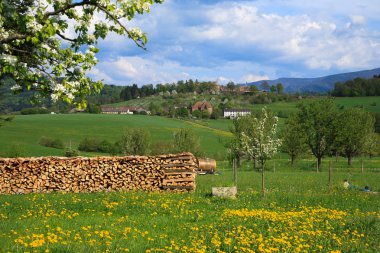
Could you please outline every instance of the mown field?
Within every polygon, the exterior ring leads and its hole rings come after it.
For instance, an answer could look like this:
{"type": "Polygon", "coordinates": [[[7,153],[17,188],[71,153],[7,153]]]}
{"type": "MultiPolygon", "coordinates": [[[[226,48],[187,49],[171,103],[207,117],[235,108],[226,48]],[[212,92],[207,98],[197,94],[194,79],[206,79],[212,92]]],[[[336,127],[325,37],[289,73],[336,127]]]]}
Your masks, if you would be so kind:
{"type": "Polygon", "coordinates": [[[266,172],[266,198],[262,199],[260,193],[260,174],[251,170],[243,170],[238,173],[238,197],[234,199],[220,199],[210,196],[212,186],[230,186],[232,181],[232,172],[226,164],[221,164],[221,175],[198,175],[197,180],[197,189],[194,193],[124,192],[81,194],[61,193],[0,196],[0,252],[378,252],[380,248],[378,237],[380,230],[380,195],[352,190],[343,190],[342,180],[348,177],[359,186],[369,185],[375,190],[379,191],[380,174],[376,172],[344,171],[334,171],[331,190],[328,186],[328,172],[284,171],[266,172]]]}
{"type": "MultiPolygon", "coordinates": [[[[230,135],[226,126],[232,123],[228,120],[220,120],[216,125],[209,126],[200,124],[196,121],[186,121],[154,116],[132,115],[113,115],[91,114],[59,114],[51,115],[20,115],[15,117],[13,121],[6,124],[0,128],[0,154],[5,157],[15,149],[23,156],[42,156],[55,155],[62,156],[65,150],[45,147],[38,144],[40,137],[45,136],[51,138],[60,138],[67,146],[71,146],[76,149],[80,141],[86,137],[92,137],[113,142],[121,138],[124,130],[128,128],[143,128],[149,131],[153,145],[160,143],[168,143],[172,140],[174,131],[184,127],[191,128],[200,137],[201,145],[201,150],[206,156],[219,157],[223,157],[225,153],[223,143],[230,135]]],[[[107,155],[108,154],[81,153],[82,156],[107,155]]]]}

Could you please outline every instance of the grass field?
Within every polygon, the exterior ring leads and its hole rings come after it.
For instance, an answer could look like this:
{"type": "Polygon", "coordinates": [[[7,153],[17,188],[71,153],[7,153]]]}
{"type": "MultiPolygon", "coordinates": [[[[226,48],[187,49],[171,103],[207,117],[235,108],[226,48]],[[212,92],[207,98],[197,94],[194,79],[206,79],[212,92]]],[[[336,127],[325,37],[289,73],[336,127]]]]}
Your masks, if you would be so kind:
{"type": "MultiPolygon", "coordinates": [[[[250,104],[248,98],[244,96],[241,96],[234,99],[234,101],[238,108],[246,108],[256,110],[261,110],[261,108],[265,106],[273,111],[278,112],[283,111],[281,112],[291,113],[297,111],[297,104],[302,101],[306,102],[312,101],[320,98],[308,98],[295,102],[276,102],[268,104],[250,104]]],[[[343,108],[357,107],[372,112],[376,112],[380,113],[380,97],[338,97],[333,99],[335,103],[338,108],[345,107],[343,108]]],[[[111,105],[116,107],[125,105],[130,106],[139,106],[143,107],[148,108],[150,103],[162,103],[166,101],[166,100],[159,96],[153,96],[151,97],[141,98],[113,104],[111,105]]],[[[181,97],[176,100],[179,104],[186,105],[195,101],[193,95],[186,97],[181,97]]],[[[213,98],[218,102],[223,95],[199,95],[198,100],[205,100],[209,101],[213,98]]],[[[170,102],[175,99],[167,99],[167,102],[170,102]]]]}
{"type": "MultiPolygon", "coordinates": [[[[266,197],[262,200],[260,192],[261,174],[252,170],[250,162],[244,162],[238,173],[238,198],[231,200],[214,198],[210,196],[212,186],[233,186],[232,170],[226,161],[218,161],[217,170],[221,175],[197,175],[197,189],[194,193],[124,192],[108,192],[88,194],[59,193],[19,195],[0,195],[0,252],[187,252],[365,252],[380,252],[380,243],[377,237],[380,233],[380,194],[365,193],[357,190],[343,190],[342,179],[348,179],[360,189],[367,185],[374,191],[380,192],[380,158],[355,158],[352,166],[347,166],[347,161],[341,157],[337,162],[334,158],[323,159],[322,172],[315,173],[315,159],[310,156],[304,157],[292,168],[286,155],[280,154],[266,164],[266,197]],[[328,187],[328,173],[329,161],[332,166],[332,186],[328,187]]],[[[170,140],[174,130],[183,127],[191,127],[201,139],[202,149],[207,156],[217,156],[223,160],[225,149],[219,140],[228,138],[229,120],[205,121],[186,121],[161,117],[133,115],[100,115],[76,114],[72,115],[42,115],[16,116],[13,121],[0,128],[0,153],[6,154],[11,147],[21,149],[24,156],[63,155],[63,150],[43,147],[38,144],[40,136],[58,137],[75,147],[83,137],[93,137],[114,141],[119,138],[125,128],[145,128],[149,130],[153,141],[164,142],[170,140]]],[[[88,153],[83,155],[90,156],[99,154],[88,153]]]]}
{"type": "MultiPolygon", "coordinates": [[[[66,114],[58,114],[54,115],[25,115],[16,116],[14,120],[6,124],[0,128],[0,154],[6,156],[13,149],[17,149],[21,152],[22,156],[37,156],[58,155],[62,156],[65,152],[61,149],[49,148],[39,145],[38,142],[42,135],[52,138],[60,138],[68,146],[77,147],[80,141],[86,137],[95,137],[102,140],[104,139],[113,142],[119,139],[126,128],[145,128],[150,132],[151,138],[153,143],[169,143],[172,139],[173,132],[182,127],[187,127],[193,129],[200,138],[203,152],[206,156],[216,157],[215,156],[223,157],[225,153],[225,149],[220,141],[229,138],[230,134],[225,128],[205,126],[196,122],[190,122],[162,117],[137,115],[66,114]]],[[[231,123],[226,120],[220,120],[218,126],[231,123]]],[[[101,154],[84,153],[81,155],[92,156],[101,154]]]]}
{"type": "Polygon", "coordinates": [[[359,185],[369,184],[375,190],[379,190],[380,174],[376,172],[334,172],[331,191],[327,185],[328,172],[319,173],[302,171],[290,172],[278,170],[274,173],[269,171],[266,174],[266,199],[260,198],[260,174],[251,170],[238,172],[238,198],[233,200],[217,199],[210,196],[212,186],[230,186],[232,181],[232,172],[224,163],[220,175],[206,175],[197,177],[197,190],[193,193],[124,192],[81,194],[63,194],[59,193],[0,196],[0,252],[378,252],[380,248],[378,237],[380,230],[380,195],[342,189],[342,180],[349,176],[359,185]]]}

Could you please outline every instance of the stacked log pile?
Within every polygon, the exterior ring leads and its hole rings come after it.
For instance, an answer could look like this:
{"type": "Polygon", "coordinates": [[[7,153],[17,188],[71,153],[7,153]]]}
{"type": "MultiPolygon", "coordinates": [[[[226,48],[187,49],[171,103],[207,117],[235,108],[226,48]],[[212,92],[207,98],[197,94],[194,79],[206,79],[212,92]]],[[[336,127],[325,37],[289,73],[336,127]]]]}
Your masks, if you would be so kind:
{"type": "Polygon", "coordinates": [[[176,154],[155,156],[102,157],[92,158],[77,157],[73,158],[49,157],[33,158],[0,158],[0,194],[7,194],[59,191],[68,192],[82,192],[115,191],[142,190],[149,191],[172,190],[185,190],[190,191],[195,190],[195,173],[198,165],[195,157],[189,153],[176,154]]]}

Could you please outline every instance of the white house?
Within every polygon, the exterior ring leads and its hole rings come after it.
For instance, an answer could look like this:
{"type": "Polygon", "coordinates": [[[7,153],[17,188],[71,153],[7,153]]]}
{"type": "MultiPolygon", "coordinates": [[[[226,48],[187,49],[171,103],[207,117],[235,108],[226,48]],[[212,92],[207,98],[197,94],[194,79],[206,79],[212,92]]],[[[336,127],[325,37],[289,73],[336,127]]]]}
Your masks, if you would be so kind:
{"type": "Polygon", "coordinates": [[[251,114],[251,110],[247,109],[225,109],[223,112],[223,117],[226,118],[236,118],[236,117],[249,115],[251,114]]]}

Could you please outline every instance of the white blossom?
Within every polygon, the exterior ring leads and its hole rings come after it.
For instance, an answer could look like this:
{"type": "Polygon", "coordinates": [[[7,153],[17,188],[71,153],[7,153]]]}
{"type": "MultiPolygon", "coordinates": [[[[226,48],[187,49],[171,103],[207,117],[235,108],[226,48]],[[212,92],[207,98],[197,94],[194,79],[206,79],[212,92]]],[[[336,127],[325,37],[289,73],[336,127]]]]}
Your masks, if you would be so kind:
{"type": "Polygon", "coordinates": [[[142,9],[147,12],[148,11],[150,10],[150,3],[146,2],[142,5],[142,9]]]}
{"type": "Polygon", "coordinates": [[[59,95],[55,93],[52,93],[51,96],[51,98],[53,102],[57,102],[59,98],[59,95]]]}
{"type": "Polygon", "coordinates": [[[14,85],[10,88],[12,91],[17,91],[22,89],[22,87],[18,84],[16,84],[14,85]]]}
{"type": "Polygon", "coordinates": [[[142,31],[138,28],[136,27],[135,27],[131,29],[130,32],[131,36],[138,37],[136,38],[141,38],[143,35],[142,31]]]}

